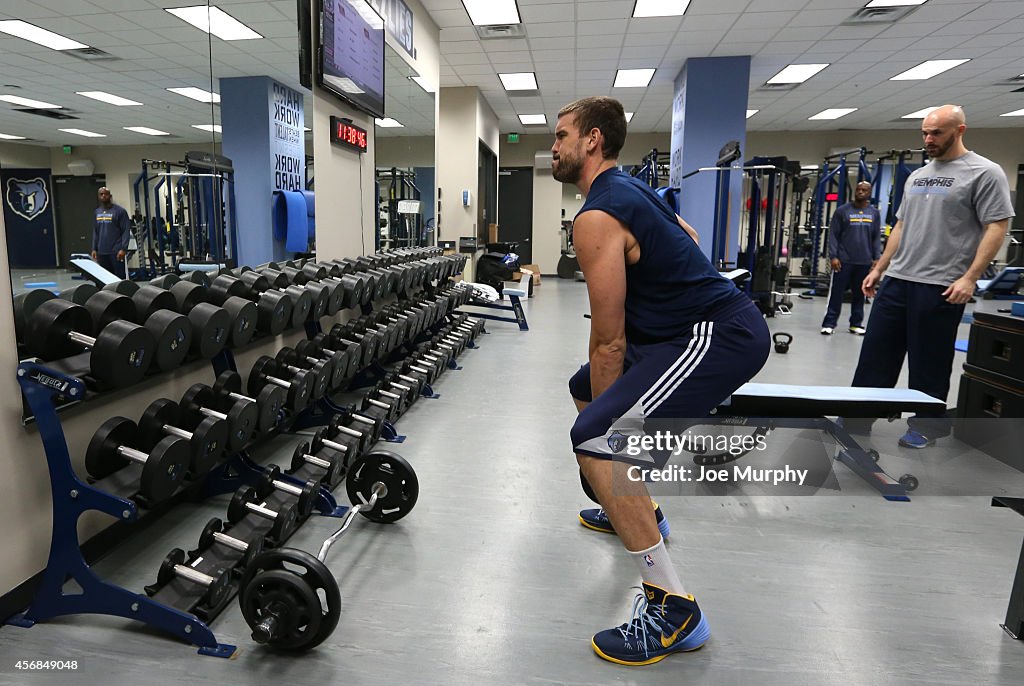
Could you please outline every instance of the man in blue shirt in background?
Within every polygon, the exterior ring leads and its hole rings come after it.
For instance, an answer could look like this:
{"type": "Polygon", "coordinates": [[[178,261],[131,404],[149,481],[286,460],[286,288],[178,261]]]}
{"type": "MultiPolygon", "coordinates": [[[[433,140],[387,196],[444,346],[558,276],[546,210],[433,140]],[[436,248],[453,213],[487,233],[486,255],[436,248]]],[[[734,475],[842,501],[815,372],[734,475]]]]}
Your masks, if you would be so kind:
{"type": "Polygon", "coordinates": [[[877,208],[870,205],[871,183],[862,180],[855,188],[854,202],[841,205],[832,216],[829,228],[829,254],[833,271],[827,310],[821,329],[821,335],[832,335],[837,325],[845,293],[849,291],[851,295],[850,333],[864,335],[866,330],[862,325],[864,314],[864,297],[861,291],[861,284],[881,255],[880,236],[880,214],[877,208]]]}
{"type": "Polygon", "coordinates": [[[127,270],[125,259],[131,235],[129,215],[124,208],[112,202],[112,194],[106,186],[98,190],[99,206],[95,211],[95,223],[92,244],[91,257],[102,267],[118,277],[127,278],[127,270]]]}

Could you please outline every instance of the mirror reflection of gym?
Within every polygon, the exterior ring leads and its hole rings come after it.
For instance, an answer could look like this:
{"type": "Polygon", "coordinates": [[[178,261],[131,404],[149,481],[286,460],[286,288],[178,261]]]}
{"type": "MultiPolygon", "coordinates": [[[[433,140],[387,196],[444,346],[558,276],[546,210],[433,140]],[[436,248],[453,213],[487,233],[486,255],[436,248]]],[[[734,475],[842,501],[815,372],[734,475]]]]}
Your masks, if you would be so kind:
{"type": "Polygon", "coordinates": [[[416,73],[391,46],[386,45],[385,100],[386,119],[377,121],[375,129],[376,177],[378,200],[377,240],[379,249],[432,245],[436,236],[435,204],[434,119],[435,107],[434,94],[426,91],[416,73]]]}

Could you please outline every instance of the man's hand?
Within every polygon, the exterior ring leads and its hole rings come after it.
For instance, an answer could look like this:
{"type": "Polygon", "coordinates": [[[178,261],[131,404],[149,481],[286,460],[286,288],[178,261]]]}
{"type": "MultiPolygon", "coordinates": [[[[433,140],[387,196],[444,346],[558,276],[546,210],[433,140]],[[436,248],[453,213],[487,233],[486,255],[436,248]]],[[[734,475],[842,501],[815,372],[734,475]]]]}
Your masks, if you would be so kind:
{"type": "Polygon", "coordinates": [[[965,275],[957,280],[944,291],[942,295],[946,298],[947,302],[958,305],[967,303],[975,293],[977,281],[969,276],[965,275]]]}
{"type": "Polygon", "coordinates": [[[875,297],[878,285],[882,277],[882,273],[877,268],[873,268],[865,278],[862,283],[862,291],[865,296],[871,297],[875,297]]]}
{"type": "Polygon", "coordinates": [[[90,254],[93,261],[97,261],[98,260],[98,256],[96,250],[92,250],[90,254]]]}
{"type": "Polygon", "coordinates": [[[841,262],[839,258],[831,258],[831,265],[834,272],[839,272],[842,268],[841,262]]]}
{"type": "Polygon", "coordinates": [[[119,250],[115,258],[119,261],[123,261],[125,257],[126,253],[125,250],[119,250]]]}

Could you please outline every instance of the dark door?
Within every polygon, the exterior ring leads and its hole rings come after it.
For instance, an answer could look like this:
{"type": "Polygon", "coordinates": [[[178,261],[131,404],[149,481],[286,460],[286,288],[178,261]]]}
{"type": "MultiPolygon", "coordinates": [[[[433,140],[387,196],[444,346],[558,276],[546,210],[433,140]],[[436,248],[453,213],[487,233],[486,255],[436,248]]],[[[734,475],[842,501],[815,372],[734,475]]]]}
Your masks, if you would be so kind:
{"type": "MultiPolygon", "coordinates": [[[[58,236],[58,255],[61,266],[68,267],[70,255],[77,253],[88,254],[91,250],[92,237],[95,221],[95,209],[98,205],[97,190],[106,183],[105,175],[81,176],[58,175],[53,177],[56,220],[58,236]]],[[[119,203],[116,197],[113,201],[124,206],[124,198],[119,203]]]]}
{"type": "Polygon", "coordinates": [[[499,239],[504,242],[518,242],[517,252],[521,264],[533,264],[532,247],[533,167],[500,168],[498,188],[499,239]]]}
{"type": "Polygon", "coordinates": [[[479,141],[478,185],[477,193],[478,219],[478,237],[481,243],[487,242],[489,225],[497,222],[497,159],[495,153],[479,141]]]}

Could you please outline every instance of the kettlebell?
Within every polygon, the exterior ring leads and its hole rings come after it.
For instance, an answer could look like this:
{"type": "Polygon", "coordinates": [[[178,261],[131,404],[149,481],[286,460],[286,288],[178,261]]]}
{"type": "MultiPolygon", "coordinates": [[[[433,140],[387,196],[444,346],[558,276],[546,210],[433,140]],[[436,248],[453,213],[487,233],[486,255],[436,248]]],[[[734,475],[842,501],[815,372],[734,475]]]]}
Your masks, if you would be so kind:
{"type": "Polygon", "coordinates": [[[793,336],[784,332],[778,332],[773,335],[774,348],[777,353],[784,354],[788,352],[791,343],[793,339],[793,336]]]}

